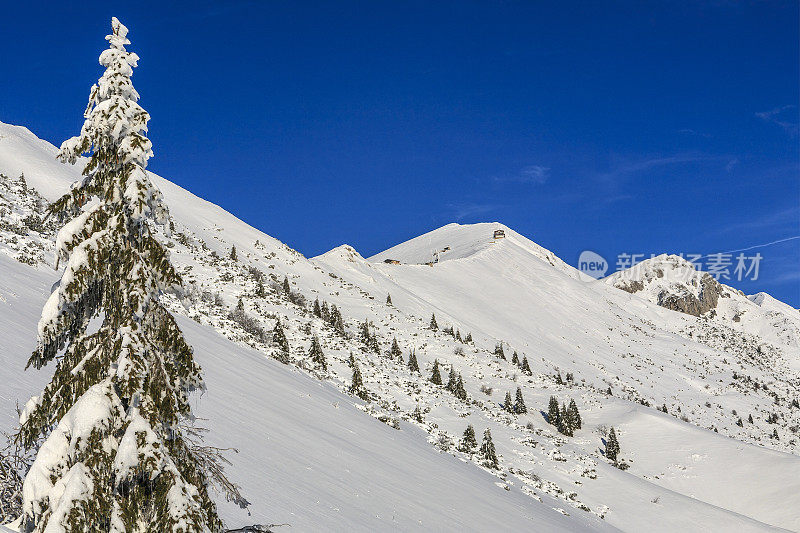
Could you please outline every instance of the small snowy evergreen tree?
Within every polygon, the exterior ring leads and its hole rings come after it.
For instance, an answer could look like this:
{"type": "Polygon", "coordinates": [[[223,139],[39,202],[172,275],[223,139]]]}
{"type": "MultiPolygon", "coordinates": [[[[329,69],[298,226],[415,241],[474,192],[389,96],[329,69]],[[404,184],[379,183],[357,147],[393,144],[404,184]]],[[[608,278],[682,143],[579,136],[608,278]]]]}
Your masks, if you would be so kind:
{"type": "Polygon", "coordinates": [[[230,260],[234,261],[238,261],[237,251],[235,246],[232,246],[229,256],[230,260]]]}
{"type": "Polygon", "coordinates": [[[442,380],[439,367],[438,359],[435,359],[433,366],[432,373],[430,380],[432,384],[438,385],[442,385],[442,380]]]}
{"type": "Polygon", "coordinates": [[[582,420],[575,402],[574,399],[571,399],[569,405],[567,412],[570,420],[570,425],[575,429],[581,429],[582,425],[582,420]]]}
{"type": "Polygon", "coordinates": [[[478,444],[476,438],[475,430],[471,424],[467,426],[464,432],[461,440],[458,447],[459,451],[470,454],[474,452],[478,444]]]}
{"type": "Polygon", "coordinates": [[[610,461],[616,462],[620,452],[620,448],[616,433],[613,427],[609,431],[607,442],[606,440],[606,456],[610,461]]]}
{"type": "Polygon", "coordinates": [[[408,367],[411,372],[415,372],[419,373],[420,369],[418,363],[414,350],[412,350],[409,356],[408,367]]]}
{"type": "Polygon", "coordinates": [[[279,348],[279,352],[276,357],[276,359],[285,364],[289,362],[289,357],[290,347],[282,325],[278,318],[272,333],[272,342],[279,348]]]}
{"type": "Polygon", "coordinates": [[[492,439],[490,430],[487,428],[484,433],[483,440],[480,450],[480,455],[486,467],[494,469],[499,469],[499,462],[492,439]]]}
{"type": "Polygon", "coordinates": [[[559,423],[557,428],[559,432],[567,436],[573,436],[573,428],[570,424],[570,421],[567,412],[566,405],[562,403],[561,408],[559,412],[559,423]]]}
{"type": "Polygon", "coordinates": [[[433,313],[429,325],[429,329],[434,330],[438,330],[438,325],[436,320],[435,313],[433,313]]]}
{"type": "Polygon", "coordinates": [[[452,364],[450,370],[448,377],[448,381],[446,385],[446,390],[453,392],[456,390],[458,377],[452,364]]]}
{"type": "Polygon", "coordinates": [[[263,283],[261,279],[259,279],[256,283],[256,287],[255,296],[258,298],[265,298],[266,296],[266,291],[263,283]]]}
{"type": "Polygon", "coordinates": [[[516,391],[516,396],[514,406],[514,411],[518,414],[526,414],[528,411],[524,401],[523,395],[520,387],[518,387],[516,391]]]}
{"type": "Polygon", "coordinates": [[[365,401],[369,401],[369,396],[368,392],[364,388],[362,375],[359,367],[356,361],[353,361],[352,366],[353,370],[353,374],[351,384],[349,390],[350,392],[365,401]]]}
{"type": "Polygon", "coordinates": [[[80,181],[49,207],[50,215],[70,220],[58,234],[56,255],[65,265],[64,274],[46,302],[38,328],[38,344],[27,364],[38,369],[55,360],[54,377],[41,395],[30,400],[21,415],[17,442],[29,450],[44,438],[24,483],[23,532],[153,531],[218,532],[223,527],[207,490],[209,478],[182,430],[182,422],[192,417],[188,394],[204,387],[199,367],[174,318],[159,300],[163,292],[181,293],[182,281],[155,233],[170,221],[160,192],[151,182],[145,168],[153,150],[145,134],[149,115],[137,102],[139,97],[130,79],[139,57],[126,51],[128,29],[114,17],[108,48],[99,57],[105,72],[91,90],[81,134],[63,143],[58,158],[74,164],[82,154],[90,155],[80,181]],[[90,333],[90,320],[100,319],[99,327],[90,333]]]}
{"type": "Polygon", "coordinates": [[[521,368],[522,372],[527,375],[530,376],[532,375],[532,371],[530,367],[526,356],[523,356],[523,358],[521,368]]]}
{"type": "Polygon", "coordinates": [[[319,318],[322,318],[322,312],[318,298],[316,298],[313,305],[313,315],[319,318]]]}
{"type": "Polygon", "coordinates": [[[392,346],[390,352],[390,356],[394,359],[398,359],[396,360],[402,361],[402,352],[398,344],[396,337],[394,338],[393,339],[392,346]]]}
{"type": "Polygon", "coordinates": [[[517,351],[515,350],[513,353],[512,357],[512,361],[511,361],[514,365],[518,366],[521,364],[520,363],[517,351]]]}
{"type": "Polygon", "coordinates": [[[552,425],[557,427],[560,425],[559,421],[560,417],[560,413],[558,401],[555,396],[551,396],[549,401],[548,410],[548,422],[552,425]]]}
{"type": "Polygon", "coordinates": [[[388,305],[392,305],[392,301],[391,296],[390,294],[387,294],[386,304],[388,305]]]}
{"type": "Polygon", "coordinates": [[[468,396],[464,386],[463,379],[459,373],[457,382],[454,391],[453,391],[455,396],[460,399],[466,401],[468,396]]]}
{"type": "Polygon", "coordinates": [[[514,405],[510,392],[507,392],[504,401],[502,405],[503,410],[510,413],[514,413],[514,405]]]}
{"type": "Polygon", "coordinates": [[[318,336],[314,335],[312,338],[311,344],[308,351],[309,356],[314,364],[318,367],[322,369],[323,371],[327,371],[327,362],[320,343],[318,336]]]}
{"type": "Polygon", "coordinates": [[[291,291],[291,286],[287,276],[285,276],[282,284],[282,288],[284,295],[288,297],[290,295],[291,291]]]}

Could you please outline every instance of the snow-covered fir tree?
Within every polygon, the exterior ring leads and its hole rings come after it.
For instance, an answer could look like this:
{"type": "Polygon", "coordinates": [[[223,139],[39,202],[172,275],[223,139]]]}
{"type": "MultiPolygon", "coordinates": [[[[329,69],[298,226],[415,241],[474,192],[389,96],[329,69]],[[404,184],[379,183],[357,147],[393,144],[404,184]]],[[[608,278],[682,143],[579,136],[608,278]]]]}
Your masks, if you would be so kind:
{"type": "Polygon", "coordinates": [[[582,420],[575,402],[574,399],[571,399],[568,407],[567,412],[571,425],[573,429],[581,429],[582,425],[582,420]]]}
{"type": "Polygon", "coordinates": [[[492,439],[490,429],[487,428],[484,433],[483,440],[479,451],[485,467],[495,469],[499,469],[499,462],[492,439]]]}
{"type": "Polygon", "coordinates": [[[504,401],[502,405],[503,410],[510,413],[514,413],[514,405],[510,392],[507,392],[504,401]]]}
{"type": "Polygon", "coordinates": [[[522,391],[519,386],[516,391],[516,395],[514,405],[514,411],[518,414],[526,414],[528,411],[524,401],[522,391]]]}
{"type": "Polygon", "coordinates": [[[363,378],[359,367],[356,361],[353,359],[351,366],[352,366],[353,372],[351,384],[349,390],[351,393],[366,401],[369,399],[369,395],[363,384],[363,378]]]}
{"type": "Polygon", "coordinates": [[[441,385],[443,384],[440,372],[439,364],[437,358],[434,362],[431,376],[430,380],[433,384],[437,385],[441,385]]]}
{"type": "Polygon", "coordinates": [[[272,333],[272,342],[278,347],[279,351],[275,356],[281,363],[289,363],[289,357],[290,347],[282,325],[280,319],[276,319],[276,323],[272,333]]]}
{"type": "Polygon", "coordinates": [[[522,372],[527,375],[530,376],[532,375],[532,371],[529,364],[526,356],[523,356],[521,367],[522,372]]]}
{"type": "Polygon", "coordinates": [[[402,351],[399,346],[396,338],[397,337],[393,338],[392,346],[390,352],[390,356],[394,359],[398,359],[396,360],[402,361],[402,351]]]}
{"type": "Polygon", "coordinates": [[[162,293],[181,290],[182,282],[155,233],[170,221],[160,192],[151,182],[144,168],[153,152],[146,134],[149,115],[138,103],[139,96],[130,79],[139,56],[126,51],[128,29],[114,17],[108,48],[99,57],[105,72],[91,90],[81,134],[63,143],[58,157],[74,164],[83,153],[89,156],[82,179],[48,209],[59,220],[70,219],[58,234],[56,254],[65,271],[46,303],[38,327],[38,344],[27,364],[38,369],[55,360],[56,366],[52,380],[40,396],[31,399],[22,413],[17,441],[29,449],[45,438],[24,481],[23,532],[145,532],[217,532],[222,525],[207,491],[209,479],[181,428],[181,421],[192,417],[188,393],[204,387],[200,369],[175,320],[159,300],[162,293]],[[91,320],[99,319],[99,327],[88,329],[91,320]]]}
{"type": "Polygon", "coordinates": [[[559,412],[559,423],[557,427],[558,431],[567,436],[573,436],[573,428],[570,423],[566,406],[563,402],[561,408],[559,412]]]}
{"type": "Polygon", "coordinates": [[[232,246],[229,256],[229,259],[232,261],[238,261],[237,251],[235,246],[232,246]]]}
{"type": "Polygon", "coordinates": [[[309,349],[308,354],[312,362],[316,367],[320,368],[324,371],[327,371],[327,362],[318,337],[317,335],[313,335],[309,349]]]}
{"type": "Polygon", "coordinates": [[[467,399],[467,393],[463,381],[462,377],[459,373],[455,389],[453,391],[455,396],[460,399],[466,401],[467,399]]]}
{"type": "Polygon", "coordinates": [[[610,460],[616,462],[620,452],[620,448],[616,433],[613,427],[609,430],[608,437],[606,443],[606,457],[610,460]]]}
{"type": "Polygon", "coordinates": [[[458,377],[452,364],[448,376],[448,381],[445,388],[449,391],[453,392],[456,390],[458,377]]]}
{"type": "Polygon", "coordinates": [[[458,447],[458,450],[465,453],[473,453],[477,446],[477,442],[474,428],[471,424],[467,426],[464,432],[461,440],[458,447]]]}
{"type": "Polygon", "coordinates": [[[415,372],[419,373],[420,369],[418,363],[414,350],[412,350],[409,356],[408,367],[411,372],[415,372]]]}
{"type": "Polygon", "coordinates": [[[548,422],[552,425],[558,427],[559,425],[560,413],[558,401],[555,396],[551,396],[549,401],[548,410],[548,422]]]}
{"type": "Polygon", "coordinates": [[[429,325],[429,329],[434,330],[438,330],[438,325],[436,320],[435,313],[433,313],[431,317],[429,325]]]}

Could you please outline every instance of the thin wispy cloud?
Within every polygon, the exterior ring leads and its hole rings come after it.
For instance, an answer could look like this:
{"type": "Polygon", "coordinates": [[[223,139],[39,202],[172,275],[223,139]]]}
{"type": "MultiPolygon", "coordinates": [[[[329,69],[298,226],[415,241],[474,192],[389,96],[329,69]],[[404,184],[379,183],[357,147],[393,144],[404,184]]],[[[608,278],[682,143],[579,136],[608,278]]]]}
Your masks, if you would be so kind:
{"type": "Polygon", "coordinates": [[[724,158],[717,156],[711,156],[703,154],[678,154],[672,156],[647,158],[636,160],[621,160],[616,162],[610,170],[598,174],[594,177],[599,181],[610,185],[615,184],[619,181],[630,177],[653,169],[675,165],[690,163],[719,161],[724,158]]]}
{"type": "Polygon", "coordinates": [[[693,129],[689,128],[684,128],[679,130],[678,129],[678,133],[685,135],[692,136],[707,138],[713,137],[713,135],[697,131],[693,129]]]}
{"type": "Polygon", "coordinates": [[[725,169],[728,173],[732,172],[739,162],[739,158],[733,158],[725,165],[725,169]]]}
{"type": "Polygon", "coordinates": [[[726,226],[724,232],[737,232],[757,230],[770,230],[774,231],[783,229],[791,231],[800,229],[800,207],[795,206],[791,208],[774,212],[749,220],[726,226]]]}
{"type": "Polygon", "coordinates": [[[794,136],[798,135],[797,106],[793,105],[784,105],[768,111],[760,112],[755,113],[755,116],[764,121],[770,123],[780,126],[787,134],[794,136]]]}
{"type": "Polygon", "coordinates": [[[536,184],[539,185],[544,184],[549,178],[550,169],[551,168],[539,165],[529,165],[519,170],[517,173],[503,176],[495,176],[491,179],[496,182],[510,182],[536,184]]]}

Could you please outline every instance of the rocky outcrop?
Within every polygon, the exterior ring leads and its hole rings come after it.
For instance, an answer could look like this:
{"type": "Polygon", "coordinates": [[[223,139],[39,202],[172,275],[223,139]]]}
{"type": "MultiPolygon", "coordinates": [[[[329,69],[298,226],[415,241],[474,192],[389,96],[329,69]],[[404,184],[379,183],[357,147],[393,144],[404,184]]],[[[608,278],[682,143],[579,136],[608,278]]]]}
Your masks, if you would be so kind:
{"type": "Polygon", "coordinates": [[[698,296],[688,290],[677,293],[671,292],[664,290],[659,293],[657,303],[661,306],[673,310],[696,316],[700,316],[716,308],[719,299],[723,292],[722,286],[711,276],[707,272],[700,278],[700,292],[698,296]]]}

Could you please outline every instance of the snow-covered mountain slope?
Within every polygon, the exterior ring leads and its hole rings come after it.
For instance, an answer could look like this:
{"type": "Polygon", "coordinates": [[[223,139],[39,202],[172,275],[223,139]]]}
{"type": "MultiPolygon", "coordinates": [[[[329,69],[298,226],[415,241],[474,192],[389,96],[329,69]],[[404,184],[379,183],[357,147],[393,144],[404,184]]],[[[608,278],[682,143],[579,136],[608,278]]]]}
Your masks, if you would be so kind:
{"type": "MultiPolygon", "coordinates": [[[[210,391],[196,403],[212,444],[239,448],[229,472],[253,503],[252,518],[223,503],[224,516],[232,523],[290,523],[293,530],[573,530],[800,530],[800,458],[795,454],[800,411],[790,405],[797,396],[797,372],[787,361],[797,354],[726,326],[667,310],[601,282],[582,283],[572,268],[506,227],[506,238],[490,244],[496,224],[446,227],[366,261],[351,247],[340,247],[312,261],[213,205],[160,178],[153,177],[171,208],[175,231],[162,236],[189,288],[185,302],[167,298],[203,366],[210,391]],[[501,462],[499,472],[483,467],[477,455],[458,451],[455,445],[469,423],[479,436],[489,428],[501,462]],[[577,402],[584,424],[571,438],[561,435],[544,417],[550,395],[577,402]],[[434,360],[438,359],[445,382],[450,369],[463,376],[466,400],[429,381],[434,360]],[[623,471],[603,456],[605,435],[612,425],[620,439],[623,471]],[[280,352],[270,334],[279,318],[289,342],[288,366],[272,359],[280,352]],[[351,354],[361,367],[368,402],[350,394],[351,354]],[[342,311],[343,329],[312,313],[314,299],[342,311]],[[529,413],[509,414],[499,404],[519,387],[529,413]],[[328,362],[327,372],[314,365],[306,350],[317,334],[328,362]],[[510,362],[513,349],[529,358],[531,376],[510,362]],[[410,263],[429,261],[431,250],[451,247],[434,267],[410,263]],[[409,350],[415,349],[421,373],[408,370],[409,350]],[[432,312],[440,323],[439,331],[426,329],[432,312]],[[506,361],[492,354],[503,340],[506,361]],[[365,319],[374,343],[361,335],[365,319]],[[395,338],[403,355],[388,352],[395,338]],[[387,256],[407,264],[383,264],[387,256]],[[647,406],[665,404],[668,414],[647,406]],[[453,326],[461,340],[443,330],[453,326]],[[291,291],[280,288],[285,275],[291,291]]],[[[26,183],[50,200],[68,188],[76,169],[37,175],[55,151],[34,139],[5,144],[0,138],[0,162],[12,161],[8,172],[0,164],[0,194],[9,205],[0,214],[0,335],[14,340],[0,354],[0,388],[0,430],[13,427],[13,404],[39,392],[50,372],[21,371],[35,340],[36,320],[56,274],[52,270],[52,229],[35,223],[43,203],[10,172],[25,173],[26,183]],[[35,147],[15,159],[19,145],[35,147]]],[[[29,136],[26,130],[1,126],[0,134],[29,136]]]]}
{"type": "MultiPolygon", "coordinates": [[[[341,531],[481,529],[486,530],[543,528],[555,531],[571,531],[581,527],[581,515],[572,520],[540,504],[532,506],[529,498],[517,490],[510,494],[494,484],[495,477],[433,449],[413,426],[402,424],[400,432],[363,414],[352,397],[341,394],[336,388],[221,337],[216,331],[186,319],[179,321],[205,372],[209,392],[197,401],[196,414],[211,431],[208,444],[237,447],[240,453],[231,455],[230,474],[253,502],[252,517],[244,517],[235,506],[225,504],[222,511],[230,523],[289,523],[295,531],[331,530],[341,531]]],[[[46,372],[21,372],[27,354],[31,353],[36,339],[20,332],[34,331],[53,273],[37,271],[0,255],[0,337],[11,342],[0,353],[0,367],[14,376],[4,375],[1,399],[3,406],[0,428],[10,429],[14,402],[44,385],[46,372]]],[[[583,523],[585,529],[599,529],[603,525],[583,523]]]]}
{"type": "Polygon", "coordinates": [[[613,274],[604,279],[609,284],[669,309],[698,316],[702,315],[738,330],[757,335],[767,341],[796,348],[800,347],[800,312],[764,293],[748,297],[741,292],[717,281],[707,272],[697,271],[692,263],[679,256],[662,254],[653,258],[645,260],[630,268],[613,274]]]}
{"type": "Polygon", "coordinates": [[[485,253],[496,247],[502,247],[512,245],[568,275],[575,278],[579,277],[578,271],[551,252],[513,230],[502,224],[495,222],[464,225],[452,223],[424,234],[388,249],[368,259],[373,262],[392,260],[407,264],[423,264],[463,259],[485,253]],[[504,237],[493,238],[496,230],[504,231],[504,237]]]}

